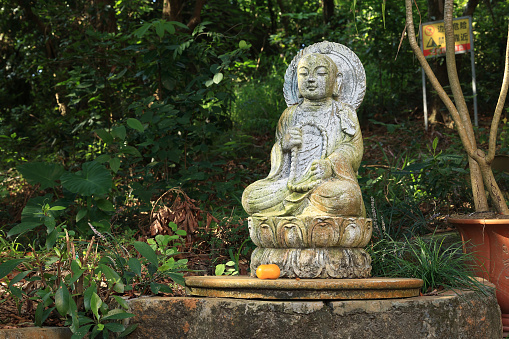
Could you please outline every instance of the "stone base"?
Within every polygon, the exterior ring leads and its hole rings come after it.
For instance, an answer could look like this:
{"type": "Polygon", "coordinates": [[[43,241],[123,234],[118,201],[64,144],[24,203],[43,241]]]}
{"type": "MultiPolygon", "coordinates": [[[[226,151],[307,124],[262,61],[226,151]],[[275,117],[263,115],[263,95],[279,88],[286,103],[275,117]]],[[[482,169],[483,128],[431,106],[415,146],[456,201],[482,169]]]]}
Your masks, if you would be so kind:
{"type": "Polygon", "coordinates": [[[289,338],[295,339],[324,338],[360,338],[364,339],[437,338],[474,339],[501,338],[502,334],[500,312],[493,290],[489,296],[478,297],[473,291],[460,291],[458,295],[451,291],[434,296],[426,296],[401,299],[330,301],[287,301],[186,297],[177,298],[163,297],[147,297],[128,300],[129,310],[135,317],[125,320],[131,324],[136,322],[139,326],[129,337],[130,339],[143,338],[181,338],[194,339],[213,338],[232,339],[289,338]]]}
{"type": "Polygon", "coordinates": [[[258,247],[253,252],[251,256],[251,270],[253,277],[258,266],[264,264],[277,264],[281,271],[280,277],[295,278],[293,277],[306,278],[366,278],[370,276],[371,268],[371,258],[364,249],[359,248],[263,248],[258,247]]]}
{"type": "Polygon", "coordinates": [[[372,234],[372,220],[368,218],[362,218],[344,217],[321,215],[301,215],[297,216],[276,217],[258,216],[253,216],[248,218],[248,225],[251,239],[258,247],[267,248],[327,248],[331,247],[348,248],[363,248],[368,244],[372,234]]]}
{"type": "Polygon", "coordinates": [[[0,339],[18,339],[27,338],[48,339],[69,339],[72,337],[72,333],[70,329],[66,327],[22,327],[24,328],[4,329],[0,329],[0,339]]]}
{"type": "Polygon", "coordinates": [[[278,299],[282,300],[301,299],[315,300],[334,299],[350,300],[361,299],[373,299],[402,298],[418,296],[423,283],[421,279],[391,278],[347,279],[286,279],[264,280],[243,276],[193,276],[186,278],[186,291],[188,295],[214,297],[224,297],[248,299],[278,299]]]}

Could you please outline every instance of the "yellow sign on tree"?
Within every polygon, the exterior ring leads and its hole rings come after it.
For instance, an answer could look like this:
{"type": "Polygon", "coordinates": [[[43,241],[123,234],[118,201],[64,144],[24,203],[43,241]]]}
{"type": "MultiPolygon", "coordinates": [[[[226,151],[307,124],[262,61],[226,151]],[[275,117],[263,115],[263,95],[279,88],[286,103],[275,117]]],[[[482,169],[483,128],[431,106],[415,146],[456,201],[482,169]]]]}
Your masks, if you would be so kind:
{"type": "MultiPolygon", "coordinates": [[[[445,54],[445,46],[446,48],[444,23],[443,20],[421,24],[421,47],[425,57],[433,57],[443,55],[445,54]]],[[[471,34],[471,24],[470,17],[460,17],[453,20],[455,43],[455,54],[464,53],[472,49],[471,34]]]]}

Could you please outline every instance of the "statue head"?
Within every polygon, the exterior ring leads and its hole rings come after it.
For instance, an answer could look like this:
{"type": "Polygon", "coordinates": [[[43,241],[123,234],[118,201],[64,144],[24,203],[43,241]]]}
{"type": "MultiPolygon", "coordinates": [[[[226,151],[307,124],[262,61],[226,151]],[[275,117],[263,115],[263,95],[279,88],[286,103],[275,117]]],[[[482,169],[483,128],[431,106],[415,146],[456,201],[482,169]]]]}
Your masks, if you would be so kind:
{"type": "Polygon", "coordinates": [[[339,95],[339,91],[341,84],[342,75],[338,70],[336,65],[332,59],[325,55],[317,53],[313,53],[305,56],[299,61],[297,68],[297,73],[299,96],[303,97],[310,100],[319,100],[331,97],[336,99],[339,95]]]}

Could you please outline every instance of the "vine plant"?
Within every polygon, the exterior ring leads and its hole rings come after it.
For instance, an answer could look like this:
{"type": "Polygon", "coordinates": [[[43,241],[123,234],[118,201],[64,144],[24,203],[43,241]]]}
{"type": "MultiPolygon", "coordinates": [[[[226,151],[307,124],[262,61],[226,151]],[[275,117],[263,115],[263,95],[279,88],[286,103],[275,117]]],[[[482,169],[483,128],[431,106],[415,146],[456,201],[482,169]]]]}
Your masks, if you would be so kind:
{"type": "Polygon", "coordinates": [[[446,62],[448,76],[454,99],[454,104],[437,79],[417,43],[415,34],[412,9],[412,0],[405,0],[406,8],[406,27],[410,44],[413,51],[424,70],[432,85],[447,108],[451,115],[457,128],[462,143],[468,155],[472,190],[476,213],[489,210],[486,189],[489,194],[494,208],[499,214],[509,215],[509,209],[502,193],[494,177],[491,165],[495,156],[497,131],[509,85],[509,35],[506,49],[504,74],[501,90],[492,121],[489,138],[489,146],[487,151],[478,147],[468,110],[459,81],[456,64],[454,47],[455,43],[453,24],[453,0],[445,0],[444,11],[444,18],[446,49],[446,62]]]}

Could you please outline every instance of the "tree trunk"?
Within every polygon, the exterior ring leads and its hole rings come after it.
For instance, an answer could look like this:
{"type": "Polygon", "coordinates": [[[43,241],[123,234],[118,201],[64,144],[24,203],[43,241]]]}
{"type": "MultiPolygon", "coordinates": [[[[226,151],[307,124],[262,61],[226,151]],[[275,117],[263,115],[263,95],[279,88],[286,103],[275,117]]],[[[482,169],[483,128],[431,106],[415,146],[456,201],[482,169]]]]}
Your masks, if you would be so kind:
{"type": "Polygon", "coordinates": [[[324,23],[327,24],[329,23],[334,14],[334,0],[322,0],[323,12],[324,19],[324,23]]]}
{"type": "Polygon", "coordinates": [[[54,45],[53,39],[53,35],[51,33],[51,26],[45,24],[38,16],[33,13],[32,8],[29,1],[18,0],[18,5],[24,10],[27,20],[29,24],[31,23],[35,25],[44,36],[45,42],[45,54],[48,59],[55,59],[57,55],[54,45]]]}
{"type": "Polygon", "coordinates": [[[97,31],[102,32],[113,33],[117,31],[114,4],[114,0],[96,0],[91,2],[91,6],[90,6],[93,11],[92,18],[91,22],[93,26],[97,31]]]}
{"type": "Polygon", "coordinates": [[[452,101],[442,87],[425,58],[416,41],[412,9],[412,0],[405,0],[407,29],[410,44],[413,51],[433,86],[448,109],[455,122],[460,138],[469,158],[473,196],[475,203],[476,211],[485,211],[488,207],[486,195],[484,190],[485,186],[489,193],[494,206],[498,213],[509,215],[509,210],[502,194],[494,179],[490,164],[493,160],[496,144],[496,133],[509,85],[509,37],[508,35],[503,83],[499,99],[492,123],[490,134],[489,152],[487,156],[482,150],[477,148],[470,118],[459,82],[456,65],[454,46],[454,39],[452,19],[452,0],[447,0],[445,4],[445,14],[446,56],[448,74],[456,105],[452,101]]]}
{"type": "Polygon", "coordinates": [[[289,20],[287,16],[282,16],[287,13],[286,10],[283,0],[277,0],[278,5],[280,9],[281,15],[281,19],[283,23],[283,26],[285,30],[286,34],[289,34],[289,20]]]}
{"type": "Polygon", "coordinates": [[[193,12],[193,14],[187,25],[189,27],[190,31],[193,31],[196,26],[200,23],[201,23],[201,12],[207,0],[196,0],[195,5],[193,12]]]}
{"type": "Polygon", "coordinates": [[[171,21],[175,21],[182,22],[182,10],[184,5],[182,1],[180,0],[164,0],[163,3],[163,9],[162,18],[171,21]]]}
{"type": "MultiPolygon", "coordinates": [[[[186,5],[185,0],[164,0],[163,5],[162,18],[171,21],[176,21],[184,23],[184,19],[182,13],[185,6],[186,5]]],[[[186,25],[188,26],[191,32],[192,32],[197,25],[201,22],[201,12],[207,0],[196,0],[195,2],[193,11],[191,17],[186,25]]]]}
{"type": "Polygon", "coordinates": [[[277,22],[274,11],[272,0],[267,0],[267,4],[270,18],[271,22],[271,33],[274,35],[277,29],[277,22]]]}
{"type": "Polygon", "coordinates": [[[463,12],[462,16],[473,16],[475,10],[479,2],[479,0],[469,0],[465,6],[463,12]]]}

